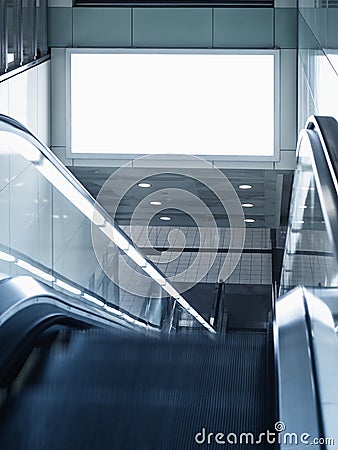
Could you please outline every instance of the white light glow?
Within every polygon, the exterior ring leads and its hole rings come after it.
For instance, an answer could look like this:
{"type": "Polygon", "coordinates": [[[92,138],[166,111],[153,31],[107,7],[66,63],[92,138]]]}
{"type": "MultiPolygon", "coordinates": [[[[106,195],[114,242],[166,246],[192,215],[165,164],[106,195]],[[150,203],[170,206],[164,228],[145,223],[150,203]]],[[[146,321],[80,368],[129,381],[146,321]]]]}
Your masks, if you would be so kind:
{"type": "Polygon", "coordinates": [[[114,315],[118,316],[131,323],[135,323],[139,326],[146,327],[146,324],[137,320],[129,316],[129,315],[118,310],[113,307],[107,305],[103,305],[104,309],[108,312],[114,315]]]}
{"type": "Polygon", "coordinates": [[[113,240],[116,245],[122,250],[125,251],[129,249],[129,243],[128,241],[117,229],[113,229],[112,234],[113,240]]]}
{"type": "Polygon", "coordinates": [[[168,221],[172,220],[172,218],[168,216],[162,216],[161,215],[160,220],[164,221],[168,221]]]}
{"type": "Polygon", "coordinates": [[[244,221],[247,223],[254,223],[255,221],[255,219],[250,218],[246,218],[244,221]]]}
{"type": "Polygon", "coordinates": [[[72,293],[72,294],[79,295],[81,294],[81,290],[61,280],[57,279],[56,281],[56,285],[57,285],[63,289],[64,289],[72,293]]]}
{"type": "Polygon", "coordinates": [[[166,284],[166,281],[164,277],[160,275],[156,269],[148,263],[144,269],[145,272],[160,285],[163,286],[166,284]]]}
{"type": "Polygon", "coordinates": [[[105,306],[104,302],[103,302],[95,297],[92,296],[86,293],[83,293],[83,298],[84,298],[89,301],[96,304],[97,305],[103,307],[105,306]]]}
{"type": "Polygon", "coordinates": [[[90,220],[92,221],[94,216],[97,220],[98,216],[96,212],[94,215],[95,208],[91,201],[84,196],[72,183],[68,181],[64,175],[48,160],[45,158],[41,164],[36,165],[36,167],[45,178],[50,181],[55,188],[80,211],[90,220]]]}
{"type": "Polygon", "coordinates": [[[138,183],[138,186],[142,188],[150,188],[151,186],[151,184],[150,183],[140,182],[142,183],[138,183]]]}
{"type": "Polygon", "coordinates": [[[11,262],[15,262],[16,260],[17,259],[13,256],[5,252],[0,251],[0,259],[4,261],[11,262]]]}
{"type": "Polygon", "coordinates": [[[197,311],[193,309],[189,303],[182,297],[174,287],[167,283],[163,286],[163,288],[171,297],[175,298],[178,303],[186,310],[200,323],[209,331],[213,333],[215,333],[215,331],[209,324],[197,311]]]}
{"type": "Polygon", "coordinates": [[[331,116],[338,120],[338,104],[337,100],[338,92],[338,78],[337,74],[338,68],[338,55],[337,51],[332,51],[328,50],[325,55],[320,55],[316,56],[316,64],[317,70],[316,83],[316,92],[317,114],[327,116],[331,116]]]}
{"type": "Polygon", "coordinates": [[[141,254],[141,253],[134,248],[135,247],[131,247],[127,250],[125,250],[125,253],[140,267],[146,267],[147,263],[145,259],[141,254]]]}
{"type": "Polygon", "coordinates": [[[238,189],[247,190],[252,189],[252,185],[247,184],[243,184],[238,186],[240,188],[238,189]]]}
{"type": "Polygon", "coordinates": [[[101,213],[94,207],[94,209],[92,219],[93,223],[98,226],[104,226],[105,222],[105,220],[101,213]]]}
{"type": "Polygon", "coordinates": [[[180,297],[180,296],[176,289],[174,289],[174,287],[167,283],[163,286],[163,288],[171,297],[176,298],[180,297]]]}
{"type": "Polygon", "coordinates": [[[274,79],[274,55],[267,52],[258,53],[238,52],[170,53],[139,52],[119,53],[107,52],[97,53],[72,51],[71,56],[71,124],[71,137],[70,148],[73,153],[138,154],[186,154],[230,156],[274,156],[274,79]]]}
{"type": "Polygon", "coordinates": [[[55,280],[54,276],[53,276],[38,268],[25,261],[19,259],[16,263],[18,266],[26,270],[35,275],[36,275],[45,280],[51,282],[55,280]]]}
{"type": "Polygon", "coordinates": [[[244,208],[252,208],[254,205],[255,204],[249,203],[243,203],[241,206],[244,208]]]}
{"type": "Polygon", "coordinates": [[[108,238],[112,241],[123,251],[124,251],[128,250],[130,245],[129,244],[128,240],[123,236],[121,232],[120,232],[116,229],[111,224],[107,222],[104,226],[99,228],[105,233],[108,238]]]}
{"type": "Polygon", "coordinates": [[[111,307],[107,305],[104,305],[104,307],[108,312],[118,316],[122,316],[123,314],[123,313],[115,308],[111,307]]]}
{"type": "Polygon", "coordinates": [[[131,323],[135,323],[136,321],[135,319],[124,313],[122,313],[121,317],[125,319],[126,320],[131,323]]]}
{"type": "Polygon", "coordinates": [[[11,64],[10,63],[14,62],[14,57],[15,57],[14,53],[7,53],[7,64],[11,64]]]}
{"type": "Polygon", "coordinates": [[[39,150],[32,144],[27,140],[20,136],[10,132],[4,131],[0,131],[0,153],[10,153],[12,152],[21,154],[28,161],[36,163],[40,161],[42,156],[39,150]]]}
{"type": "Polygon", "coordinates": [[[162,205],[162,202],[158,201],[151,201],[150,204],[154,206],[158,206],[162,205]]]}
{"type": "Polygon", "coordinates": [[[181,306],[193,315],[196,317],[196,312],[186,300],[180,295],[176,296],[174,296],[181,306]]]}

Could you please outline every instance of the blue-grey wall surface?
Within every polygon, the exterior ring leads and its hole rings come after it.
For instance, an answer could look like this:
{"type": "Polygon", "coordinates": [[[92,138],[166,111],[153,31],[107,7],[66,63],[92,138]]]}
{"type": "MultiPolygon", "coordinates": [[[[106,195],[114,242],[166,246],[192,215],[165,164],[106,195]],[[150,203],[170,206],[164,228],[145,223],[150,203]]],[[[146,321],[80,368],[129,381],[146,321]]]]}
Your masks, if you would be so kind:
{"type": "Polygon", "coordinates": [[[293,8],[145,8],[87,8],[49,7],[48,26],[49,31],[48,40],[50,47],[146,47],[165,48],[178,47],[192,48],[196,47],[203,48],[297,48],[297,10],[293,8]]]}

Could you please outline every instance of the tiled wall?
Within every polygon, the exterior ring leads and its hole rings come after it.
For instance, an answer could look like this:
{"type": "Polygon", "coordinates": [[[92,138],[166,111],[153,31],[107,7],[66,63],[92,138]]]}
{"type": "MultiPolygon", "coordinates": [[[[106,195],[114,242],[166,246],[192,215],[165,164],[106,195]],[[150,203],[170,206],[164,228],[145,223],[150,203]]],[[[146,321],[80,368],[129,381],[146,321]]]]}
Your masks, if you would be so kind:
{"type": "MultiPolygon", "coordinates": [[[[229,228],[218,228],[219,240],[217,248],[211,249],[200,244],[199,232],[196,228],[188,227],[153,226],[149,227],[136,225],[131,227],[123,226],[124,230],[160,269],[164,273],[174,281],[193,283],[201,282],[216,283],[222,276],[222,268],[227,257],[231,233],[229,228]],[[168,234],[172,231],[178,229],[183,233],[186,239],[184,252],[173,248],[155,255],[153,249],[149,247],[148,238],[151,245],[155,248],[162,248],[168,246],[168,234]],[[201,250],[198,267],[192,269],[192,265],[201,250]]],[[[246,232],[244,252],[241,256],[238,264],[232,274],[226,279],[226,283],[243,284],[272,284],[272,262],[270,230],[261,228],[252,229],[248,228],[246,232]]],[[[175,247],[175,242],[170,243],[175,247]]]]}

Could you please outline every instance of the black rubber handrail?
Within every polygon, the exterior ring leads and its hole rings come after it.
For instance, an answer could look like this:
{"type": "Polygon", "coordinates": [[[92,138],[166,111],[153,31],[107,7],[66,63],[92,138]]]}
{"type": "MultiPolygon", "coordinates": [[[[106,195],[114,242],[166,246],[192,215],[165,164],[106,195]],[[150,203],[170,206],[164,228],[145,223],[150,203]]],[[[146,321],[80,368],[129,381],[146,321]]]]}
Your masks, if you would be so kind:
{"type": "Polygon", "coordinates": [[[311,116],[308,120],[304,131],[310,141],[312,154],[312,166],[319,198],[331,247],[332,248],[338,263],[338,123],[334,118],[322,116],[311,116]]]}
{"type": "Polygon", "coordinates": [[[16,374],[16,370],[29,354],[44,332],[54,325],[81,328],[122,328],[126,330],[144,332],[144,331],[158,333],[157,329],[145,323],[141,327],[141,322],[131,324],[122,318],[97,309],[76,298],[62,294],[41,282],[26,276],[13,277],[4,277],[0,281],[0,388],[5,388],[11,383],[16,374]]]}

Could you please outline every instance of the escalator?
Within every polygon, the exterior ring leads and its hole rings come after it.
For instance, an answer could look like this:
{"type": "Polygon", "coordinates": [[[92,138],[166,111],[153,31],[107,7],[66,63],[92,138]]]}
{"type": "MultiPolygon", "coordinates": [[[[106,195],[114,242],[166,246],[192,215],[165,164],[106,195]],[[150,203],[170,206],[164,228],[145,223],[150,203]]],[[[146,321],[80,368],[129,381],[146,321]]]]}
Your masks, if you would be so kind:
{"type": "MultiPolygon", "coordinates": [[[[268,395],[265,378],[267,343],[265,334],[249,333],[228,334],[218,341],[207,340],[202,335],[191,339],[177,337],[173,340],[135,337],[121,331],[101,330],[74,331],[66,345],[58,343],[51,348],[37,374],[33,374],[20,394],[13,397],[5,413],[1,428],[1,439],[8,449],[13,442],[17,448],[163,449],[194,448],[204,443],[212,448],[218,447],[217,441],[223,440],[227,430],[238,436],[245,430],[249,430],[256,436],[266,428],[268,395]],[[224,432],[223,438],[215,435],[224,432]],[[18,427],[23,417],[25,423],[18,427]]],[[[235,448],[247,448],[243,444],[235,448]]]]}
{"type": "MultiPolygon", "coordinates": [[[[266,449],[306,448],[325,449],[337,442],[338,393],[334,389],[338,380],[338,348],[335,330],[335,278],[315,280],[310,285],[295,275],[299,257],[317,258],[318,254],[296,247],[305,243],[300,237],[308,222],[299,215],[309,198],[313,199],[316,188],[325,219],[318,221],[322,234],[328,239],[333,250],[326,255],[336,262],[334,220],[338,210],[334,167],[338,138],[338,125],[333,119],[311,118],[299,142],[297,170],[293,190],[293,200],[280,289],[282,296],[275,301],[267,322],[261,328],[246,326],[237,317],[227,324],[227,304],[223,289],[218,297],[212,327],[145,257],[132,257],[137,249],[94,202],[91,211],[81,222],[88,220],[109,235],[117,250],[112,257],[112,265],[122,253],[133,260],[136,282],[142,283],[141,270],[149,276],[147,296],[134,296],[132,301],[113,283],[102,283],[105,277],[97,266],[83,282],[75,272],[68,277],[63,265],[54,263],[51,271],[37,260],[38,274],[49,274],[49,284],[11,272],[0,281],[1,414],[0,427],[1,449],[132,449],[161,450],[205,448],[266,449]],[[178,323],[184,315],[195,325],[183,332],[178,323]],[[157,295],[159,287],[167,293],[167,297],[157,295]],[[304,163],[313,176],[304,174],[304,163]]],[[[23,251],[8,245],[0,251],[7,262],[23,268],[23,251]]],[[[4,128],[12,127],[25,138],[27,131],[3,117],[4,128]]],[[[44,157],[68,179],[65,171],[44,148],[44,157]]],[[[34,153],[29,161],[42,173],[43,162],[34,153]]],[[[311,214],[310,219],[317,220],[317,214],[311,214]]],[[[72,207],[79,206],[78,196],[72,207]]]]}

